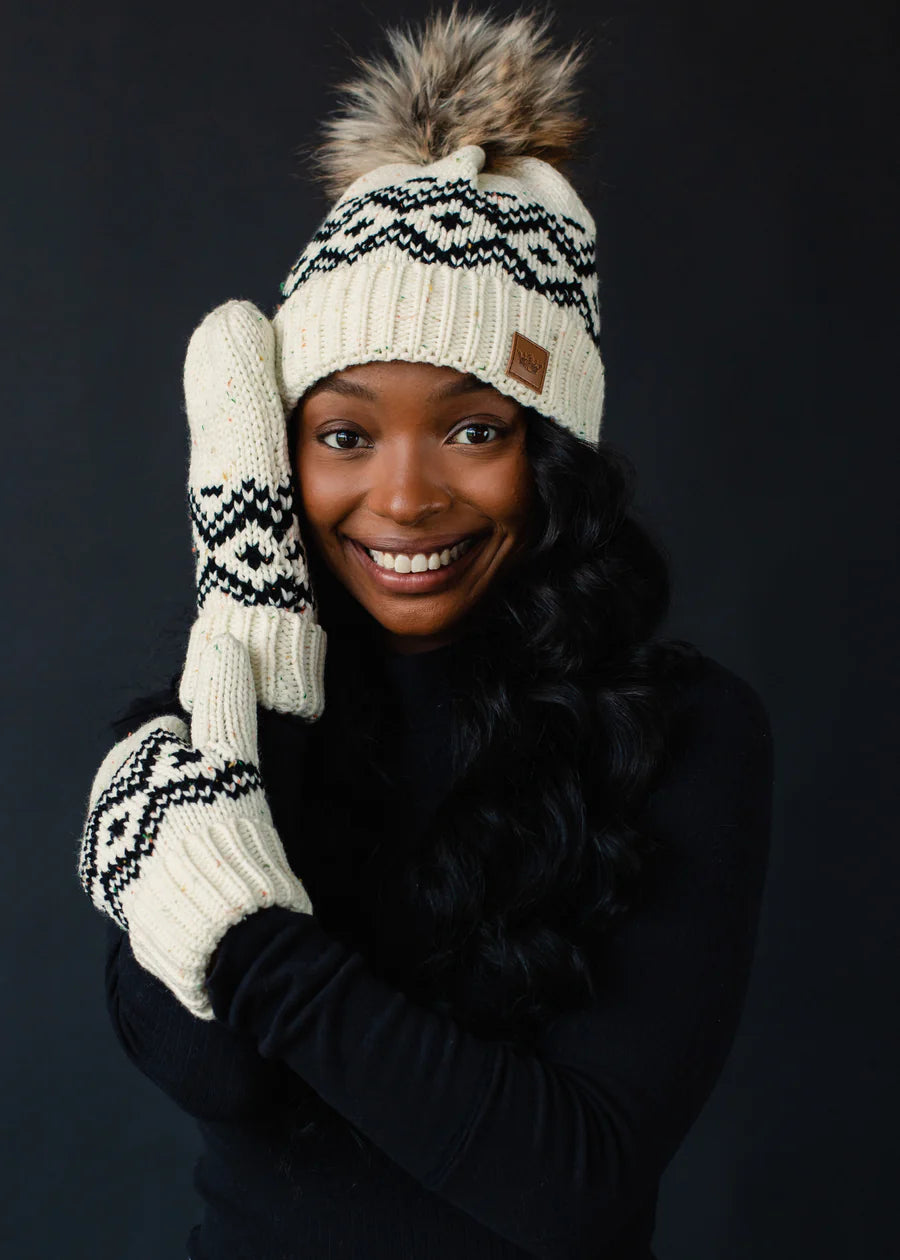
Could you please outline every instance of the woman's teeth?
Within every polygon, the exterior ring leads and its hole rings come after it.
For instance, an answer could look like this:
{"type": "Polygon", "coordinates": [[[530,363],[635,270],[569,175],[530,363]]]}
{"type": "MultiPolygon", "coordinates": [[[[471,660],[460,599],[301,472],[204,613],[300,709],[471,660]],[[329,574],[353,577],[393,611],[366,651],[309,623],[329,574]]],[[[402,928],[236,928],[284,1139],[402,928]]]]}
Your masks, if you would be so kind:
{"type": "Polygon", "coordinates": [[[465,553],[473,543],[474,539],[466,539],[451,548],[429,554],[419,553],[412,556],[400,553],[396,554],[365,549],[379,567],[403,574],[412,572],[414,573],[446,567],[465,553]]]}

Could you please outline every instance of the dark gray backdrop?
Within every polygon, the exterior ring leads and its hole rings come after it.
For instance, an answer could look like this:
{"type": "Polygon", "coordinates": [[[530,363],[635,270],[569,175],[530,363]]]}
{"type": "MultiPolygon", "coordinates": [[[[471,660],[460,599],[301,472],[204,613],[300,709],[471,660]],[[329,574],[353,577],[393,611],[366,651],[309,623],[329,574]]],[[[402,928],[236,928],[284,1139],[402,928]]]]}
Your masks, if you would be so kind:
{"type": "MultiPolygon", "coordinates": [[[[772,714],[778,761],[775,834],[757,960],[740,1034],[722,1080],[665,1178],[656,1243],[661,1260],[895,1256],[897,1000],[896,589],[896,24],[888,4],[601,3],[561,2],[559,35],[593,34],[598,49],[586,101],[596,125],[594,157],[579,169],[580,190],[598,218],[604,354],[609,379],[604,434],[627,449],[640,471],[640,506],[671,549],[677,594],[668,630],[693,640],[759,688],[772,714]]],[[[327,208],[314,187],[295,176],[293,153],[331,102],[325,88],[348,69],[341,38],[364,50],[383,21],[415,17],[413,3],[118,4],[88,2],[7,12],[3,34],[4,356],[4,809],[3,1255],[18,1257],[179,1260],[199,1208],[190,1183],[197,1142],[192,1123],[130,1065],[113,1037],[103,1003],[103,924],[75,880],[77,842],[91,776],[111,740],[106,723],[132,693],[159,685],[178,667],[193,591],[185,491],[188,447],[179,384],[187,337],[205,312],[229,297],[249,297],[271,313],[279,282],[327,208]]]]}

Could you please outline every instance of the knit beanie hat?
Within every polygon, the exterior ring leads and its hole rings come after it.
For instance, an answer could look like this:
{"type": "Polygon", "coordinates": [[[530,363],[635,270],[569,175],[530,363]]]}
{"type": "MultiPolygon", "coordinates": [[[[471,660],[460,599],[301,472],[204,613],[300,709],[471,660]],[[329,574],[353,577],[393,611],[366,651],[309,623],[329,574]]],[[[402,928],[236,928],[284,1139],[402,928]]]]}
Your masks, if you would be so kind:
{"type": "Polygon", "coordinates": [[[350,365],[379,360],[427,362],[470,373],[594,444],[599,439],[604,391],[593,218],[560,169],[587,123],[575,115],[573,78],[585,58],[585,47],[554,50],[547,36],[549,20],[523,14],[504,21],[482,14],[459,15],[456,3],[446,16],[432,15],[418,34],[387,31],[395,60],[359,61],[361,76],[341,86],[347,95],[342,115],[332,118],[312,160],[335,202],[281,286],[283,299],[273,318],[279,388],[288,414],[309,386],[330,373],[350,365]]]}

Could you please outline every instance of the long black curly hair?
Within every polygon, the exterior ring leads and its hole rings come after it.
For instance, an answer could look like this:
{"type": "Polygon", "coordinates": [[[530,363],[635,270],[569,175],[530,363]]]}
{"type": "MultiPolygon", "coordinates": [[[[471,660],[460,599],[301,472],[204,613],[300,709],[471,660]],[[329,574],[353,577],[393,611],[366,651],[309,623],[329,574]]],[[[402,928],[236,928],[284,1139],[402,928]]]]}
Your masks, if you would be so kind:
{"type": "MultiPolygon", "coordinates": [[[[382,972],[422,1004],[450,1013],[473,1032],[526,1045],[554,1014],[591,1001],[599,939],[628,911],[642,893],[642,875],[659,842],[638,826],[638,814],[667,762],[673,691],[699,667],[703,655],[686,641],[656,638],[670,603],[669,558],[633,510],[636,476],[630,457],[609,443],[590,444],[530,408],[525,438],[534,487],[532,537],[509,570],[498,574],[447,661],[452,674],[452,789],[415,847],[393,841],[383,851],[381,896],[390,900],[392,921],[425,924],[417,940],[405,940],[401,959],[381,959],[382,972]]],[[[309,548],[308,558],[320,619],[329,634],[329,653],[339,653],[342,686],[327,698],[344,736],[348,764],[369,764],[389,784],[392,766],[381,758],[383,725],[390,719],[372,619],[309,548]]],[[[288,418],[289,450],[293,451],[302,399],[288,418]]]]}

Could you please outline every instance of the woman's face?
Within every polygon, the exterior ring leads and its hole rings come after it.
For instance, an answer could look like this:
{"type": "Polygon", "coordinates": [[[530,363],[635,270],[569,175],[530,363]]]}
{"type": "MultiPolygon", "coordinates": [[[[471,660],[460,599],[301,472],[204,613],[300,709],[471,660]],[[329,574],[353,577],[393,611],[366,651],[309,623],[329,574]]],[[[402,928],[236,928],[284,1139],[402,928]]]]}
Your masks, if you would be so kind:
{"type": "Polygon", "coordinates": [[[383,628],[394,651],[426,651],[452,641],[499,571],[508,564],[525,540],[532,485],[526,450],[526,411],[513,399],[456,369],[423,363],[392,361],[352,365],[317,382],[301,400],[293,461],[311,539],[330,570],[383,628]],[[445,567],[451,547],[467,540],[460,556],[445,567]]]}

